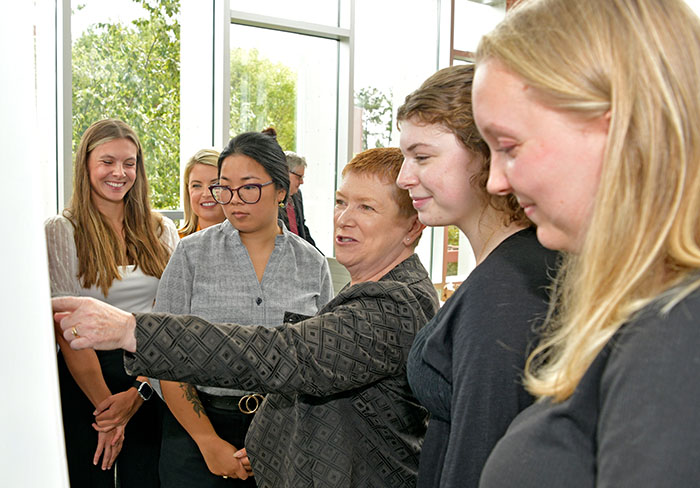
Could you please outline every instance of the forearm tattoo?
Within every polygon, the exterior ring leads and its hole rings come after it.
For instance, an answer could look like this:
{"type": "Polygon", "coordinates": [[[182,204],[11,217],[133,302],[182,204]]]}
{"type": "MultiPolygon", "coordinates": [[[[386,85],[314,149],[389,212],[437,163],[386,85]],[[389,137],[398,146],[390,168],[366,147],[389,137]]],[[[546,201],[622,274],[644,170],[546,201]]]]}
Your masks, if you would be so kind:
{"type": "Polygon", "coordinates": [[[202,414],[205,413],[203,406],[199,397],[196,389],[193,385],[185,383],[180,383],[180,387],[183,391],[183,396],[192,404],[193,410],[197,415],[197,416],[201,418],[202,414]]]}

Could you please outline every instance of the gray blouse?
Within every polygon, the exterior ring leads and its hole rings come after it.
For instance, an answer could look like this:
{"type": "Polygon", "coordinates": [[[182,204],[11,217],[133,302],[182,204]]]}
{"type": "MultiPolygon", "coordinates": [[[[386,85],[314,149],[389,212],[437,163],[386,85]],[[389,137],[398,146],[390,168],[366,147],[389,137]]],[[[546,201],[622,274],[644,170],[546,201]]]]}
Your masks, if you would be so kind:
{"type": "MultiPolygon", "coordinates": [[[[332,282],[327,262],[317,249],[282,226],[283,233],[276,237],[275,246],[265,269],[262,280],[258,281],[251,259],[236,230],[228,220],[195,233],[183,239],[174,252],[161,278],[156,298],[154,312],[195,315],[212,322],[233,322],[244,325],[280,326],[283,322],[285,312],[313,315],[333,297],[332,282]]],[[[198,390],[217,395],[244,395],[244,391],[213,387],[198,386],[198,390]]]]}

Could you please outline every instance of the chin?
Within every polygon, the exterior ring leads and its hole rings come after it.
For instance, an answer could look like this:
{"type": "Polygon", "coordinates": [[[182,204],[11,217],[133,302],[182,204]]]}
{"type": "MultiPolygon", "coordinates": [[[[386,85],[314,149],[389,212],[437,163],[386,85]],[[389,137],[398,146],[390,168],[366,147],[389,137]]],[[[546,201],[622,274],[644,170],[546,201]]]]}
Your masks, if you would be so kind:
{"type": "Polygon", "coordinates": [[[537,240],[546,248],[557,251],[561,251],[573,253],[578,253],[579,249],[575,238],[558,229],[552,229],[551,226],[537,226],[537,240]]]}

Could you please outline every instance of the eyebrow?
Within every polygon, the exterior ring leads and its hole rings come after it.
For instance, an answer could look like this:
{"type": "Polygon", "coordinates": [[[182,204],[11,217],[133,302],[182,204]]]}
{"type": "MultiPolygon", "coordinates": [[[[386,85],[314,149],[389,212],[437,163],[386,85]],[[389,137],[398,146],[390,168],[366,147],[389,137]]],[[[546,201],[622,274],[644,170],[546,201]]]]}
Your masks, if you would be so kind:
{"type": "MultiPolygon", "coordinates": [[[[95,156],[99,159],[107,159],[105,158],[112,159],[118,159],[117,157],[107,153],[108,154],[98,154],[95,156]]],[[[133,160],[137,160],[137,157],[135,156],[133,157],[129,157],[123,160],[126,160],[124,161],[133,160]]]]}
{"type": "Polygon", "coordinates": [[[508,129],[501,125],[496,122],[490,122],[485,127],[478,129],[482,136],[486,136],[487,135],[492,137],[496,137],[500,135],[506,135],[510,133],[508,129]]]}
{"type": "MultiPolygon", "coordinates": [[[[356,198],[357,201],[361,204],[365,204],[369,203],[373,206],[377,206],[381,204],[381,201],[370,197],[362,197],[360,198],[356,198]]],[[[338,197],[347,199],[347,196],[343,194],[339,189],[337,192],[336,190],[336,198],[339,198],[338,197]]]]}
{"type": "MultiPolygon", "coordinates": [[[[262,179],[258,177],[253,175],[248,175],[241,178],[239,179],[242,181],[255,180],[259,180],[262,179]]],[[[232,181],[232,179],[230,179],[223,175],[221,175],[218,179],[229,181],[232,181]]]]}
{"type": "Polygon", "coordinates": [[[422,146],[432,147],[434,146],[430,144],[425,142],[416,142],[408,147],[406,150],[406,151],[410,152],[415,150],[417,147],[422,146]]]}
{"type": "MultiPolygon", "coordinates": [[[[203,181],[198,179],[192,179],[188,182],[191,184],[192,183],[203,183],[203,181]]],[[[213,178],[208,181],[212,182],[216,181],[219,179],[217,178],[213,178]]]]}

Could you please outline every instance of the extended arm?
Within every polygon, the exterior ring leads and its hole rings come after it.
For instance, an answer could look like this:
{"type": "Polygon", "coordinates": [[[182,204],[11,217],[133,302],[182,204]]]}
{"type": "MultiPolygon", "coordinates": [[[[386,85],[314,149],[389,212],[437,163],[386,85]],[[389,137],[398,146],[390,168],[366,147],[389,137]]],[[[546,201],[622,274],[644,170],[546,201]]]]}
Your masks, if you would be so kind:
{"type": "Polygon", "coordinates": [[[357,289],[355,294],[334,310],[298,323],[270,329],[260,326],[214,325],[194,316],[171,316],[156,314],[138,315],[138,349],[136,358],[125,357],[125,367],[150,376],[260,392],[297,392],[315,395],[327,395],[362,386],[382,378],[400,373],[415,333],[427,320],[415,297],[405,285],[391,282],[357,289]],[[164,340],[169,344],[167,356],[159,353],[157,362],[151,363],[149,349],[164,340]]]}

